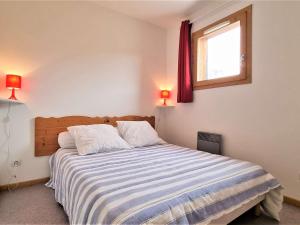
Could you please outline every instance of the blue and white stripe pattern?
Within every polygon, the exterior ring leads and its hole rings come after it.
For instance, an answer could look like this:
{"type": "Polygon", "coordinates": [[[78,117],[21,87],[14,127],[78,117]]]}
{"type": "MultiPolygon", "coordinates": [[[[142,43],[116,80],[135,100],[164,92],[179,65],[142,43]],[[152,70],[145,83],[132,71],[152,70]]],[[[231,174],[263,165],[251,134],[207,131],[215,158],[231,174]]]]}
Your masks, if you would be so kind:
{"type": "Polygon", "coordinates": [[[169,144],[115,151],[84,156],[79,156],[76,150],[68,149],[59,149],[50,159],[51,179],[47,185],[55,189],[55,198],[64,208],[69,218],[71,224],[151,224],[208,224],[211,220],[229,212],[256,197],[263,194],[273,192],[271,196],[275,196],[276,201],[270,201],[273,205],[265,205],[266,209],[270,208],[271,214],[277,219],[281,204],[281,198],[280,185],[273,176],[266,172],[259,166],[251,163],[189,149],[169,144]]]}

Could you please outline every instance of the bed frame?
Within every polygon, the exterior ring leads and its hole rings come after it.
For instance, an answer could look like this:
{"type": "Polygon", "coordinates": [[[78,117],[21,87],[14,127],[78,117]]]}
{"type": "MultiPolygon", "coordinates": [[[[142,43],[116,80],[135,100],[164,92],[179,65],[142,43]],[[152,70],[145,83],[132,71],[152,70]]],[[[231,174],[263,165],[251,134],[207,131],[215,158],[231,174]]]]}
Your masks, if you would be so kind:
{"type": "Polygon", "coordinates": [[[49,156],[55,152],[59,149],[58,140],[58,134],[61,132],[66,131],[69,126],[81,125],[98,124],[107,124],[111,125],[116,126],[116,121],[148,121],[154,129],[155,127],[155,116],[140,116],[128,115],[130,116],[112,117],[97,117],[75,116],[71,116],[54,118],[54,117],[49,118],[39,117],[35,118],[35,156],[49,156]]]}
{"type": "MultiPolygon", "coordinates": [[[[35,156],[47,156],[52,154],[59,149],[58,140],[58,134],[61,132],[66,131],[69,126],[81,125],[98,124],[108,124],[116,126],[116,121],[147,121],[155,128],[155,116],[132,116],[110,117],[97,117],[75,116],[68,116],[64,117],[54,118],[55,117],[47,118],[39,117],[35,118],[35,156]]],[[[265,199],[265,195],[256,198],[251,201],[227,214],[224,215],[217,219],[212,221],[209,225],[225,225],[229,223],[250,209],[255,207],[255,214],[258,215],[260,214],[260,203],[265,199]]]]}

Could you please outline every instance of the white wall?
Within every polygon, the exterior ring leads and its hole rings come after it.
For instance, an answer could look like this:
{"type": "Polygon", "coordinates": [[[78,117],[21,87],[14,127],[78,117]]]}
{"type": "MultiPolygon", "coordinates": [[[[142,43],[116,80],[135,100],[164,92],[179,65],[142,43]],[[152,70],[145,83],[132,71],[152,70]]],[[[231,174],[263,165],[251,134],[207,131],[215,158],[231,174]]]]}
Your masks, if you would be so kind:
{"type": "MultiPolygon", "coordinates": [[[[255,1],[253,5],[253,64],[252,68],[253,84],[194,91],[194,102],[189,104],[177,104],[174,110],[170,109],[165,117],[166,133],[166,139],[170,142],[191,147],[196,147],[196,131],[209,131],[223,134],[225,154],[237,158],[254,162],[262,165],[270,172],[278,178],[285,188],[285,194],[300,200],[300,103],[299,99],[300,93],[299,58],[300,46],[299,42],[300,38],[299,22],[300,18],[300,2],[293,2],[255,1]]],[[[176,87],[177,79],[177,63],[179,28],[172,28],[167,31],[167,72],[169,85],[176,87]]],[[[246,3],[236,3],[220,8],[214,12],[202,11],[200,18],[193,26],[193,31],[203,27],[247,5],[246,3]]],[[[176,92],[173,99],[176,102],[176,92]]]]}
{"type": "MultiPolygon", "coordinates": [[[[49,176],[48,157],[34,157],[34,117],[42,116],[90,115],[95,116],[137,114],[138,115],[153,115],[159,87],[164,79],[165,69],[165,46],[166,34],[165,30],[144,22],[116,13],[102,9],[96,3],[89,2],[0,2],[0,96],[7,98],[10,93],[5,88],[5,73],[15,73],[23,76],[23,88],[15,94],[24,101],[25,105],[13,105],[11,109],[11,140],[10,145],[11,155],[9,161],[22,160],[22,166],[16,171],[11,171],[17,174],[17,181],[30,180],[49,176]]],[[[6,125],[3,121],[7,111],[7,104],[0,104],[0,185],[10,182],[17,182],[10,179],[4,130],[6,125]]]]}

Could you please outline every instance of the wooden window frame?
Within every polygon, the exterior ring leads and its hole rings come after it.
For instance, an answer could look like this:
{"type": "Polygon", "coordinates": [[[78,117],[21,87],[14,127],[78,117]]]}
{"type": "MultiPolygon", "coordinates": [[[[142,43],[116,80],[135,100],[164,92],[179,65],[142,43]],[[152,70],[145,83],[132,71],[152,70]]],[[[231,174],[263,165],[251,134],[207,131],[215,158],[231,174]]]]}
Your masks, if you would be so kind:
{"type": "Polygon", "coordinates": [[[234,13],[212,24],[193,33],[192,34],[192,58],[193,80],[193,84],[194,90],[213,88],[220,87],[235,85],[251,83],[252,79],[251,75],[252,57],[252,5],[249,6],[234,13]],[[198,39],[204,36],[205,31],[214,28],[223,23],[228,21],[232,24],[240,20],[241,38],[241,56],[243,55],[244,59],[241,63],[240,73],[239,75],[229,76],[223,78],[219,78],[207,80],[198,81],[197,76],[198,58],[198,39]]]}

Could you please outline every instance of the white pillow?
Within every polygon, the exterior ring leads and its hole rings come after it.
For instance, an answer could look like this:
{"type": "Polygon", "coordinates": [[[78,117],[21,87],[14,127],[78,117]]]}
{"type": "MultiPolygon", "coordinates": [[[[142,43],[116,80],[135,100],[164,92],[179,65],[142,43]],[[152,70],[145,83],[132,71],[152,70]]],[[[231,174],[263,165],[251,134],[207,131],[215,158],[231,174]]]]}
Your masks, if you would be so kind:
{"type": "Polygon", "coordinates": [[[75,141],[73,137],[71,136],[70,132],[67,131],[59,133],[58,138],[58,143],[61,148],[72,149],[72,148],[76,148],[75,141]]]}
{"type": "Polygon", "coordinates": [[[75,140],[75,142],[79,155],[84,155],[108,151],[123,149],[131,149],[130,145],[119,136],[117,129],[110,125],[102,124],[97,124],[95,125],[88,125],[76,126],[68,127],[68,131],[70,132],[72,136],[75,140]]]}
{"type": "Polygon", "coordinates": [[[120,134],[126,142],[132,146],[133,147],[140,147],[153,145],[160,144],[164,144],[165,142],[161,139],[159,137],[157,133],[147,121],[117,121],[117,126],[120,134]]]}

